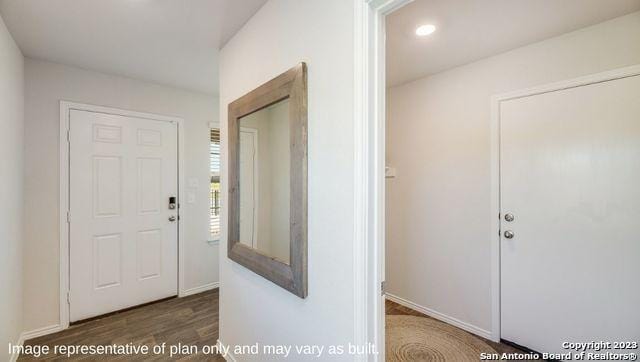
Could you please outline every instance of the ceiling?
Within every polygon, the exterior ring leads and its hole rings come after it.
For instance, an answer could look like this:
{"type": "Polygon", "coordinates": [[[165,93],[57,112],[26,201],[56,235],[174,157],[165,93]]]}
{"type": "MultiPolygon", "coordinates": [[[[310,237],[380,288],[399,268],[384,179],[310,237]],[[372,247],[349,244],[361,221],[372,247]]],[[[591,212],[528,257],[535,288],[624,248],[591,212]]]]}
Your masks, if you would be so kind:
{"type": "Polygon", "coordinates": [[[76,66],[87,69],[134,78],[211,94],[218,94],[218,51],[267,0],[190,0],[186,1],[166,0],[0,0],[0,13],[15,40],[25,56],[76,66]]]}
{"type": "Polygon", "coordinates": [[[388,16],[387,21],[387,82],[389,86],[394,86],[513,49],[640,10],[640,0],[437,0],[416,0],[388,16]],[[434,24],[438,29],[431,35],[422,38],[415,35],[415,29],[421,24],[434,24]]]}

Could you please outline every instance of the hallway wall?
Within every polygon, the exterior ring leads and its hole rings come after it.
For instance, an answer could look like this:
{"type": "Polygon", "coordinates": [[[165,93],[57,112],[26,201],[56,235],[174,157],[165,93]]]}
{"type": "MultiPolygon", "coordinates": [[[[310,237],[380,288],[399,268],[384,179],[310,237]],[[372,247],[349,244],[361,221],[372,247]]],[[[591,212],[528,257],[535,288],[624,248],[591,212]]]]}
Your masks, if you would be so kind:
{"type": "MultiPolygon", "coordinates": [[[[221,119],[226,120],[229,103],[302,61],[308,66],[308,297],[303,300],[227,258],[226,251],[221,257],[220,338],[223,343],[234,345],[254,344],[315,345],[344,345],[353,340],[355,331],[353,242],[354,236],[353,158],[354,152],[354,74],[353,37],[354,23],[354,2],[342,0],[307,1],[291,0],[269,0],[221,51],[221,119]]],[[[227,249],[226,200],[223,196],[223,234],[221,249],[227,249]]],[[[227,154],[227,126],[222,122],[223,161],[227,154]]],[[[238,360],[273,360],[276,356],[242,356],[238,360]]],[[[288,356],[297,361],[319,359],[307,356],[288,356]]],[[[226,195],[227,170],[223,168],[223,195],[226,195]]],[[[346,353],[331,360],[354,360],[346,353]]]]}
{"type": "Polygon", "coordinates": [[[0,135],[0,199],[2,203],[0,210],[0,286],[0,360],[9,360],[7,353],[9,343],[17,343],[22,331],[22,313],[23,293],[22,288],[23,274],[22,257],[23,245],[24,159],[24,104],[23,100],[24,90],[24,58],[0,16],[0,124],[2,128],[0,135]]]}

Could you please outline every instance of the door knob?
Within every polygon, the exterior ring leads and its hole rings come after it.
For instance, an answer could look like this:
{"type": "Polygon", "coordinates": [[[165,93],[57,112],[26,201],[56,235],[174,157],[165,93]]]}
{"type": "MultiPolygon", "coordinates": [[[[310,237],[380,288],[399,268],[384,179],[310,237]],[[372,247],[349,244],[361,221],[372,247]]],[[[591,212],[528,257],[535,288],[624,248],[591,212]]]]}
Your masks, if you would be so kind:
{"type": "Polygon", "coordinates": [[[509,213],[508,213],[506,214],[505,215],[505,221],[510,222],[514,221],[514,219],[515,219],[513,214],[509,213]]]}
{"type": "Polygon", "coordinates": [[[173,216],[171,216],[167,219],[171,222],[175,222],[176,221],[176,217],[172,215],[173,216]]]}
{"type": "Polygon", "coordinates": [[[512,239],[515,235],[513,231],[509,230],[508,230],[504,232],[504,237],[508,239],[512,239]]]}

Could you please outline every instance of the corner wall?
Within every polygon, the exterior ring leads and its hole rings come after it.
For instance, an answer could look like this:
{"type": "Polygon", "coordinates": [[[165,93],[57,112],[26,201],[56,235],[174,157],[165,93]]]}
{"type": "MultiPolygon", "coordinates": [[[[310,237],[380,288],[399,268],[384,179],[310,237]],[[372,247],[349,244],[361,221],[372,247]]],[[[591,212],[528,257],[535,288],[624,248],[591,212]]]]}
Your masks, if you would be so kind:
{"type": "Polygon", "coordinates": [[[427,313],[438,314],[463,323],[476,333],[489,332],[491,328],[491,245],[490,224],[496,221],[497,215],[491,215],[490,204],[491,181],[490,168],[490,96],[497,94],[577,77],[640,63],[640,12],[631,14],[408,83],[388,90],[387,145],[387,165],[397,168],[397,178],[387,180],[386,276],[389,293],[419,305],[427,313]]]}
{"type": "MultiPolygon", "coordinates": [[[[221,256],[220,339],[224,344],[239,345],[247,344],[328,345],[353,343],[355,327],[353,244],[354,226],[353,168],[354,152],[354,84],[353,80],[354,58],[354,1],[344,0],[304,1],[296,0],[269,0],[222,50],[220,63],[221,89],[222,151],[224,161],[227,156],[228,138],[226,120],[229,103],[302,61],[308,66],[308,298],[301,299],[227,258],[225,251],[221,256]]],[[[227,212],[226,191],[227,169],[223,168],[223,238],[220,250],[227,250],[227,212]]],[[[309,356],[288,356],[293,360],[354,360],[346,353],[339,356],[324,356],[320,359],[309,356]]],[[[235,356],[240,360],[273,360],[276,356],[235,356]]]]}
{"type": "Polygon", "coordinates": [[[8,351],[9,343],[18,344],[22,332],[23,272],[23,214],[24,192],[23,186],[24,172],[24,57],[0,17],[0,124],[2,128],[0,132],[0,199],[2,203],[0,210],[0,348],[0,360],[9,360],[8,351]]]}
{"type": "Polygon", "coordinates": [[[59,130],[60,99],[76,102],[179,117],[185,119],[185,177],[187,193],[194,193],[195,203],[182,202],[181,220],[185,229],[185,288],[195,290],[201,287],[211,286],[218,281],[218,244],[208,244],[209,235],[209,123],[218,121],[218,97],[179,89],[123,77],[110,75],[39,60],[25,59],[25,103],[26,179],[26,212],[29,216],[25,221],[24,310],[26,331],[57,326],[59,322],[59,130]],[[198,187],[192,187],[191,179],[198,183],[198,187]]]}

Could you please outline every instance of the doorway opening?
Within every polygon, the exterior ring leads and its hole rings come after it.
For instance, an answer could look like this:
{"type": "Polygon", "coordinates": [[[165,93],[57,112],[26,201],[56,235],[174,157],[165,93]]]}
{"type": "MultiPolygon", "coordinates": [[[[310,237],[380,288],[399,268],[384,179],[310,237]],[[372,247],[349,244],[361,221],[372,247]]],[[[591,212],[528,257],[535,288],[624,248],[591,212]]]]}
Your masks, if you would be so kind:
{"type": "Polygon", "coordinates": [[[386,344],[386,360],[400,360],[408,345],[417,352],[436,351],[460,358],[478,358],[479,353],[523,352],[562,353],[562,340],[579,334],[586,340],[638,339],[640,332],[635,326],[640,314],[631,307],[640,295],[623,287],[640,271],[626,256],[640,252],[630,236],[639,231],[626,216],[612,220],[625,209],[636,216],[638,194],[626,186],[638,181],[640,170],[615,160],[632,159],[638,147],[626,147],[628,139],[640,140],[640,130],[636,121],[640,111],[628,95],[638,93],[640,50],[638,46],[640,4],[620,0],[610,4],[574,2],[456,2],[419,0],[389,1],[374,9],[371,68],[377,89],[369,100],[374,102],[369,124],[373,151],[366,155],[373,168],[369,189],[374,216],[370,225],[378,249],[369,255],[369,264],[379,281],[385,280],[387,320],[379,308],[376,317],[378,345],[386,344]],[[616,328],[595,328],[608,322],[599,318],[611,309],[605,305],[616,305],[616,328]],[[585,287],[596,279],[600,293],[585,287]],[[602,291],[617,298],[600,301],[602,291]],[[562,304],[550,295],[563,295],[562,304]],[[602,269],[589,267],[599,263],[608,267],[602,269]],[[572,311],[582,311],[580,319],[572,311]]]}

